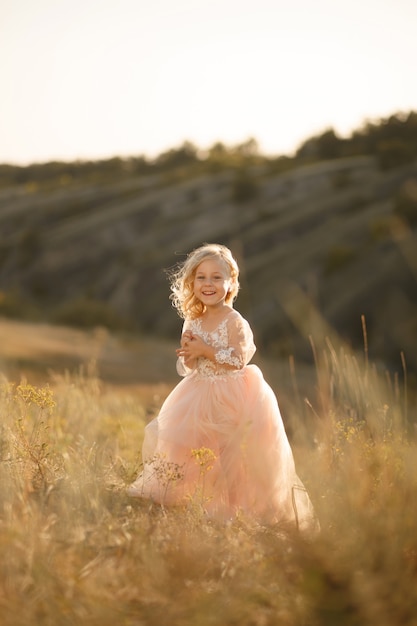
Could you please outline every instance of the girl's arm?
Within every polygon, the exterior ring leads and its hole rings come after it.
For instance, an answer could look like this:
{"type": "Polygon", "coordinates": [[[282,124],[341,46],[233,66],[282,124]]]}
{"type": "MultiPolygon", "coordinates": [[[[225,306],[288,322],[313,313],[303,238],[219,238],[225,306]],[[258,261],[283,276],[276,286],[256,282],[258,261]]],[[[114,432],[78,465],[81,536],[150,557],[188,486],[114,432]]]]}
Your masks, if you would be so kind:
{"type": "Polygon", "coordinates": [[[195,368],[198,359],[192,357],[189,355],[187,356],[185,352],[186,348],[190,341],[192,341],[194,337],[192,331],[187,328],[187,322],[184,322],[180,344],[182,344],[180,348],[176,349],[177,359],[176,368],[179,375],[184,377],[190,374],[195,368]]]}

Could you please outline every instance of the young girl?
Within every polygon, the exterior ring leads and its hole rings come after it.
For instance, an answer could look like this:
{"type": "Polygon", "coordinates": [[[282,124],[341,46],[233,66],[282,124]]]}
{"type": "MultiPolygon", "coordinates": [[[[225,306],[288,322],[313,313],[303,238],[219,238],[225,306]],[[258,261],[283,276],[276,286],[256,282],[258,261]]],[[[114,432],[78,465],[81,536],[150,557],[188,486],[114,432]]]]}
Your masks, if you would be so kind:
{"type": "Polygon", "coordinates": [[[314,516],[308,495],[296,474],[292,452],[286,435],[275,395],[256,365],[247,365],[256,351],[249,323],[232,307],[239,289],[239,268],[229,249],[218,244],[205,244],[189,254],[172,279],[172,300],[184,322],[180,347],[177,351],[177,371],[183,378],[166,399],[158,416],[146,426],[142,454],[144,467],[142,472],[128,490],[128,495],[147,498],[165,505],[201,502],[208,515],[224,520],[233,518],[240,512],[263,523],[293,524],[302,529],[315,526],[314,516]]]}

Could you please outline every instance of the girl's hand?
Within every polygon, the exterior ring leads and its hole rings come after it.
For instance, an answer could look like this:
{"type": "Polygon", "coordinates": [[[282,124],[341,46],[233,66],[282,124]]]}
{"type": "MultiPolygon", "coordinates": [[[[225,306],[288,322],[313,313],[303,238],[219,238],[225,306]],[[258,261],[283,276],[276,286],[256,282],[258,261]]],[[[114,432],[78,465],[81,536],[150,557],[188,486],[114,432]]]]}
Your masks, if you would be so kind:
{"type": "Polygon", "coordinates": [[[191,330],[188,330],[184,332],[181,338],[181,346],[185,346],[188,342],[193,340],[194,338],[194,336],[191,330]]]}
{"type": "Polygon", "coordinates": [[[181,347],[176,350],[176,354],[178,358],[183,356],[184,360],[184,364],[189,367],[193,367],[192,359],[186,355],[186,349],[190,341],[193,341],[194,337],[191,330],[186,330],[183,334],[181,338],[181,343],[180,341],[181,347]]]}
{"type": "Polygon", "coordinates": [[[176,348],[176,352],[177,356],[184,356],[183,352],[190,341],[192,341],[194,338],[192,331],[185,331],[182,336],[181,339],[180,343],[181,347],[177,349],[176,348]]]}
{"type": "Polygon", "coordinates": [[[184,357],[185,361],[191,360],[193,361],[200,357],[212,358],[213,348],[206,343],[204,341],[200,336],[194,335],[190,338],[185,332],[181,341],[181,348],[177,350],[177,355],[184,357]]]}

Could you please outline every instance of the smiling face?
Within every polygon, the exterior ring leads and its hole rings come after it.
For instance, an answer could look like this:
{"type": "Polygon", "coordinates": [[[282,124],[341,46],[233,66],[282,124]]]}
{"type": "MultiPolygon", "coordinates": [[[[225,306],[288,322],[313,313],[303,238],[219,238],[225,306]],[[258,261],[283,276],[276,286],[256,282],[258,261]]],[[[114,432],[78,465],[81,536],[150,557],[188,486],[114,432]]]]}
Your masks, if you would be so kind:
{"type": "Polygon", "coordinates": [[[225,300],[230,290],[232,281],[226,265],[220,261],[213,259],[206,259],[197,267],[194,279],[193,288],[195,297],[202,302],[205,307],[209,309],[221,308],[225,304],[225,300]]]}

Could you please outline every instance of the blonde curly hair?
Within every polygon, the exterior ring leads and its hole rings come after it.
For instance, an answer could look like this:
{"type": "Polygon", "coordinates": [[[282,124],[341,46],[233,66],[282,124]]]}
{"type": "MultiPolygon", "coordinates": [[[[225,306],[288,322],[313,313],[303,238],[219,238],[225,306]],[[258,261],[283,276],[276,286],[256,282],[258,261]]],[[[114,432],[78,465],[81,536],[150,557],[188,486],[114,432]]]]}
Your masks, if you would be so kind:
{"type": "Polygon", "coordinates": [[[201,315],[205,310],[205,306],[194,294],[193,285],[197,268],[204,261],[208,259],[212,259],[217,261],[224,265],[231,282],[230,289],[226,296],[225,300],[226,304],[232,304],[236,298],[239,290],[239,268],[230,250],[225,246],[218,244],[211,244],[205,243],[188,254],[186,260],[178,265],[170,274],[171,286],[172,295],[170,295],[173,305],[177,310],[180,316],[185,319],[195,319],[201,315]]]}

